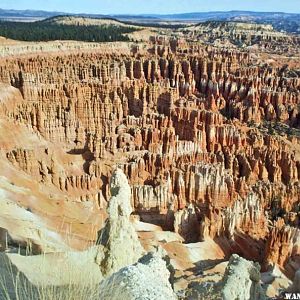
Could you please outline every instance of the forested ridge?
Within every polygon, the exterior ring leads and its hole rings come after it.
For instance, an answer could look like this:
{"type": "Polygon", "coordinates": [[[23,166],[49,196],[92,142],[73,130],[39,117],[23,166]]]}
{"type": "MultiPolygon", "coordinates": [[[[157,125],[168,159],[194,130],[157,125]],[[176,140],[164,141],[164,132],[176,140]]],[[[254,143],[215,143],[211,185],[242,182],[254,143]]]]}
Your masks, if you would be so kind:
{"type": "Polygon", "coordinates": [[[87,26],[52,24],[41,22],[18,22],[0,21],[0,36],[16,40],[27,41],[42,41],[65,40],[74,40],[92,42],[128,41],[130,40],[124,34],[136,31],[138,29],[131,27],[125,27],[113,25],[98,25],[100,26],[91,25],[87,26]]]}

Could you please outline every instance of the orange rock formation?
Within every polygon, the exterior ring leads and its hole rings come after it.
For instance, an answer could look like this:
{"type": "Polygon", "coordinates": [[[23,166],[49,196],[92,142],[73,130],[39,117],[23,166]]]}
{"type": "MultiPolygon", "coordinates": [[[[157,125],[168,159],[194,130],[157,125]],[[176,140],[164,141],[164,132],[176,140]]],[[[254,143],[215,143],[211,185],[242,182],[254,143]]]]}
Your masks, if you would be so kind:
{"type": "MultiPolygon", "coordinates": [[[[262,262],[274,262],[285,267],[293,260],[293,269],[300,266],[296,258],[300,253],[297,244],[299,233],[297,229],[300,191],[300,147],[297,135],[300,124],[300,77],[290,77],[287,69],[253,64],[252,53],[233,50],[223,50],[208,46],[201,46],[175,40],[154,40],[146,52],[132,47],[132,52],[104,53],[70,53],[4,58],[0,62],[0,80],[3,84],[0,95],[1,133],[0,154],[14,169],[25,173],[43,189],[47,187],[55,195],[71,203],[89,206],[92,212],[89,222],[95,224],[95,216],[106,207],[109,196],[108,182],[114,165],[121,167],[129,178],[132,189],[132,202],[141,219],[180,233],[189,242],[199,241],[209,236],[219,242],[228,254],[235,252],[262,262]],[[23,128],[18,139],[14,132],[16,128],[23,128]],[[281,127],[274,127],[276,121],[281,127]]],[[[80,220],[73,231],[77,234],[84,232],[79,224],[87,221],[80,220]]],[[[30,208],[30,201],[25,201],[30,208]]]]}

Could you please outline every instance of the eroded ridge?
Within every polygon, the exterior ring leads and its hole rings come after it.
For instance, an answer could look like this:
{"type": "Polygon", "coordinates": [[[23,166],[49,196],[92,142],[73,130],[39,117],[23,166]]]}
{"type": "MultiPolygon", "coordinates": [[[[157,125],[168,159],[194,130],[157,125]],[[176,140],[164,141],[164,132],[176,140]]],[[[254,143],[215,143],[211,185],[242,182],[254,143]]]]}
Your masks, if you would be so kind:
{"type": "MultiPolygon", "coordinates": [[[[63,199],[75,206],[84,204],[89,211],[89,223],[95,224],[94,216],[104,211],[110,198],[109,179],[114,166],[119,166],[129,178],[134,211],[144,221],[153,223],[181,234],[187,243],[213,238],[218,241],[227,254],[234,252],[267,265],[274,262],[285,268],[294,259],[291,270],[299,266],[297,261],[299,232],[298,227],[300,160],[299,132],[300,120],[299,78],[289,66],[261,64],[251,51],[227,50],[175,39],[156,39],[138,46],[132,45],[131,50],[67,53],[11,58],[3,58],[0,62],[1,93],[0,98],[1,129],[4,134],[1,138],[1,154],[14,171],[21,170],[35,183],[45,188],[44,195],[63,199]],[[4,139],[12,128],[16,129],[15,137],[4,139]]],[[[82,235],[80,227],[73,230],[82,235]]]]}

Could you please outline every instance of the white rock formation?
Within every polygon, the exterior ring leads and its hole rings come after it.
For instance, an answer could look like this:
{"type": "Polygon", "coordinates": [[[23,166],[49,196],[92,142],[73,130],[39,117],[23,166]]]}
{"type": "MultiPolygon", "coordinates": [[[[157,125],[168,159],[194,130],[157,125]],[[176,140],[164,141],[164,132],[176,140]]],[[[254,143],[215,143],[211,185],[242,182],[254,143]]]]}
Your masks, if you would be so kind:
{"type": "Polygon", "coordinates": [[[246,224],[250,222],[250,221],[256,223],[264,218],[264,213],[262,207],[261,200],[257,194],[253,193],[250,193],[244,201],[240,200],[241,199],[236,200],[233,206],[226,209],[225,214],[224,225],[224,229],[227,233],[228,238],[233,239],[235,231],[239,229],[243,225],[241,224],[246,224]]]}
{"type": "Polygon", "coordinates": [[[125,175],[121,169],[116,169],[112,175],[110,186],[112,196],[109,202],[108,211],[109,216],[104,228],[99,233],[99,249],[96,260],[99,265],[104,276],[108,276],[126,266],[136,263],[142,255],[144,251],[140,243],[134,227],[130,220],[130,214],[132,213],[131,198],[131,190],[125,175]]]}
{"type": "Polygon", "coordinates": [[[112,175],[110,184],[111,198],[109,203],[108,212],[110,220],[116,220],[120,217],[125,217],[129,218],[133,210],[130,202],[131,196],[131,190],[127,179],[125,175],[121,169],[117,168],[112,175]]]}
{"type": "Polygon", "coordinates": [[[175,199],[176,198],[174,194],[170,192],[170,188],[168,184],[162,184],[164,185],[159,185],[155,187],[153,187],[149,185],[136,185],[132,187],[132,191],[134,203],[138,203],[142,208],[149,209],[159,207],[163,208],[167,208],[169,203],[174,203],[175,199]]]}
{"type": "Polygon", "coordinates": [[[118,299],[127,300],[168,300],[177,299],[177,298],[173,291],[169,280],[170,274],[163,259],[158,254],[149,253],[140,259],[138,263],[124,268],[115,273],[100,284],[100,295],[99,299],[108,300],[120,300],[118,299]]]}
{"type": "Polygon", "coordinates": [[[265,299],[264,293],[260,283],[260,267],[258,263],[254,263],[238,256],[239,255],[233,254],[230,259],[223,278],[221,291],[223,300],[261,300],[265,299]]]}

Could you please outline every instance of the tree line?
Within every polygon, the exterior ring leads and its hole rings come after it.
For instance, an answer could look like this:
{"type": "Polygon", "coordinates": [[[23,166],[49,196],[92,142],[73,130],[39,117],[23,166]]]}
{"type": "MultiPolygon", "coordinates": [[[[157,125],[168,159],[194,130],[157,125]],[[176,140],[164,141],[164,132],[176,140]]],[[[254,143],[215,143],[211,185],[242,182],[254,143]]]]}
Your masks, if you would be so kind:
{"type": "Polygon", "coordinates": [[[136,31],[136,29],[132,27],[124,27],[113,25],[103,25],[97,26],[93,25],[85,26],[55,24],[39,22],[18,22],[0,21],[0,36],[2,36],[11,39],[23,41],[42,41],[65,40],[73,40],[91,42],[102,42],[125,41],[129,41],[129,38],[124,34],[136,31]]]}

